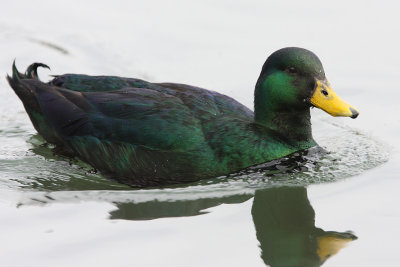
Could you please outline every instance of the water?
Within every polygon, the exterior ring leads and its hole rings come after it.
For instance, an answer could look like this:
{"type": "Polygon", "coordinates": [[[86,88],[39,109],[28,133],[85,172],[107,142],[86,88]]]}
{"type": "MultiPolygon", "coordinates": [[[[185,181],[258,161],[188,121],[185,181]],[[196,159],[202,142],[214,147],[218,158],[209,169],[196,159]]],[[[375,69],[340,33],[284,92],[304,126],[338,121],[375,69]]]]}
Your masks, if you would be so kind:
{"type": "Polygon", "coordinates": [[[324,150],[312,149],[236,174],[173,187],[134,190],[104,178],[83,162],[54,156],[52,150],[34,130],[20,102],[4,80],[0,80],[0,233],[0,258],[5,266],[215,266],[398,266],[396,236],[400,235],[398,228],[400,222],[398,186],[399,154],[398,84],[399,40],[393,33],[399,31],[400,22],[395,13],[399,6],[396,2],[342,2],[322,3],[315,1],[268,3],[264,1],[206,1],[191,3],[177,0],[167,4],[162,1],[131,2],[105,1],[69,2],[53,12],[53,1],[38,1],[33,8],[28,0],[4,4],[0,14],[0,47],[4,55],[0,60],[1,73],[9,73],[14,57],[21,70],[33,61],[41,61],[51,66],[53,71],[41,70],[41,79],[49,79],[49,75],[70,72],[129,76],[158,81],[183,82],[208,88],[230,95],[251,108],[254,84],[262,64],[268,54],[284,46],[302,46],[315,52],[322,61],[331,84],[338,94],[361,111],[360,117],[355,120],[331,117],[316,109],[312,110],[314,137],[324,150]]]}

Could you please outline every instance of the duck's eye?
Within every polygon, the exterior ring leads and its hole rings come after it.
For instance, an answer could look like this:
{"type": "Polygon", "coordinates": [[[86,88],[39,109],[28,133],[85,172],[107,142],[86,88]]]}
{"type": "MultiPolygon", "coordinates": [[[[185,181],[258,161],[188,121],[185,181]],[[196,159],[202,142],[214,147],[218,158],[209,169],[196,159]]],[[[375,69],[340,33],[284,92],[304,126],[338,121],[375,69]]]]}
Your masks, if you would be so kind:
{"type": "Polygon", "coordinates": [[[297,73],[297,71],[295,67],[288,67],[287,69],[289,73],[297,73]]]}

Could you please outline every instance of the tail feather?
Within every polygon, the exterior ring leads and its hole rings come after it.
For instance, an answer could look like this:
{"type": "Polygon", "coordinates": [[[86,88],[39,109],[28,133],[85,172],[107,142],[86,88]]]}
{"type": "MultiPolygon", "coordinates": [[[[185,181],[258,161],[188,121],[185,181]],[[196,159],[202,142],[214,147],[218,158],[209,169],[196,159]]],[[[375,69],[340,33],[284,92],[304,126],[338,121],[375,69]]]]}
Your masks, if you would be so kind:
{"type": "Polygon", "coordinates": [[[10,85],[19,98],[20,98],[24,105],[29,115],[30,111],[35,111],[41,113],[39,103],[37,102],[36,95],[33,89],[28,84],[23,82],[23,80],[27,78],[26,77],[25,75],[19,72],[15,64],[15,59],[12,68],[12,76],[7,75],[7,79],[10,85]]]}
{"type": "Polygon", "coordinates": [[[37,72],[38,67],[41,67],[46,68],[50,70],[50,67],[48,65],[41,63],[34,63],[29,66],[28,67],[25,73],[25,77],[29,79],[32,79],[39,80],[37,72]]]}
{"type": "Polygon", "coordinates": [[[24,74],[20,73],[16,67],[15,60],[13,61],[12,70],[12,75],[13,79],[23,79],[25,78],[24,74]]]}
{"type": "Polygon", "coordinates": [[[33,80],[37,80],[37,67],[48,67],[44,64],[40,63],[35,63],[29,66],[25,74],[20,73],[17,68],[14,61],[12,68],[12,76],[7,75],[7,79],[10,85],[22,102],[32,122],[34,127],[48,142],[56,144],[61,142],[53,128],[48,122],[44,115],[38,99],[37,88],[33,80]]]}

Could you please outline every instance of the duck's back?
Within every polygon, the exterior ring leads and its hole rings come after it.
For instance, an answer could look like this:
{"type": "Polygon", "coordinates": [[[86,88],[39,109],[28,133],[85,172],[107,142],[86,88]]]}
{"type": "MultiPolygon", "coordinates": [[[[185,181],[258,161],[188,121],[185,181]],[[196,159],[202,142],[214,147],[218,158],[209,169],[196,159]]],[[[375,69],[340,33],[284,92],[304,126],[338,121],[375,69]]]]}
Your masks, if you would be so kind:
{"type": "Polygon", "coordinates": [[[49,84],[75,91],[82,92],[108,92],[115,91],[126,88],[143,88],[166,94],[180,98],[184,104],[188,106],[198,116],[210,114],[218,115],[223,114],[245,119],[253,120],[253,112],[249,109],[232,98],[222,94],[213,91],[190,85],[174,83],[152,83],[141,79],[112,76],[92,76],[81,74],[66,74],[55,77],[49,84]]]}

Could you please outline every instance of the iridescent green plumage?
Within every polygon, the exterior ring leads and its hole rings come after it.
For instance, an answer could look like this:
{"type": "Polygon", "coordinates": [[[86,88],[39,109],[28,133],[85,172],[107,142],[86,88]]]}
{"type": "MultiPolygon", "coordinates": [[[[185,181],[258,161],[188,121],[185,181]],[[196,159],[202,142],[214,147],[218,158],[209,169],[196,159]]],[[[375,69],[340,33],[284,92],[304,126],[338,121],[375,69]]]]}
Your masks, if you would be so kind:
{"type": "Polygon", "coordinates": [[[255,113],[228,96],[193,86],[170,83],[152,83],[137,79],[106,76],[91,76],[76,74],[61,75],[46,84],[36,79],[36,69],[38,65],[29,68],[25,75],[19,74],[15,68],[9,82],[22,101],[37,131],[49,142],[53,143],[92,165],[106,175],[126,184],[139,187],[188,182],[233,173],[250,166],[266,162],[316,145],[312,138],[309,108],[309,99],[315,88],[314,77],[323,78],[324,74],[321,63],[312,52],[298,48],[285,48],[274,53],[265,63],[256,86],[255,97],[255,113]]]}

